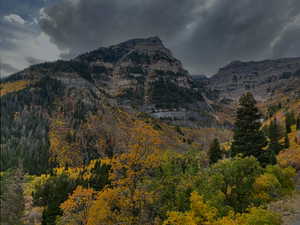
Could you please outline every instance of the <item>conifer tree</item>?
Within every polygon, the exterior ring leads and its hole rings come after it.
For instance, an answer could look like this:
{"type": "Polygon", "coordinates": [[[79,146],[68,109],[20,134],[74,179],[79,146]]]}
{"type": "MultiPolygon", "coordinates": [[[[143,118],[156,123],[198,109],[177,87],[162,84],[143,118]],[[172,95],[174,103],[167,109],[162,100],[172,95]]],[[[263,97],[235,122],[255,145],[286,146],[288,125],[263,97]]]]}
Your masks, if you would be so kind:
{"type": "Polygon", "coordinates": [[[286,133],[291,133],[291,125],[289,120],[287,116],[285,120],[286,133]]]}
{"type": "Polygon", "coordinates": [[[300,130],[300,115],[299,113],[296,123],[296,129],[299,130],[300,130]]]}
{"type": "Polygon", "coordinates": [[[296,117],[294,111],[292,111],[289,113],[290,121],[290,122],[292,125],[296,123],[296,117]]]}
{"type": "Polygon", "coordinates": [[[295,116],[293,112],[293,111],[291,112],[287,112],[286,114],[285,121],[286,131],[287,133],[291,133],[291,126],[296,123],[295,116]]]}
{"type": "Polygon", "coordinates": [[[244,156],[252,156],[256,157],[259,161],[260,156],[264,153],[263,148],[267,146],[267,141],[265,136],[261,129],[260,130],[262,116],[258,110],[256,106],[256,101],[253,96],[249,91],[241,97],[239,101],[239,106],[237,110],[237,114],[235,124],[233,142],[231,148],[233,157],[234,155],[241,154],[244,156]]]}
{"type": "Polygon", "coordinates": [[[222,153],[221,148],[219,142],[217,138],[215,138],[212,142],[209,149],[209,160],[210,164],[216,163],[219,159],[222,159],[222,153]]]}
{"type": "Polygon", "coordinates": [[[277,121],[276,122],[276,119],[272,120],[269,127],[268,128],[268,136],[270,140],[269,146],[269,150],[275,152],[273,153],[278,154],[282,147],[279,142],[280,137],[280,133],[277,121]]]}
{"type": "Polygon", "coordinates": [[[289,140],[288,133],[285,134],[284,142],[284,146],[285,148],[289,148],[290,146],[289,140]]]}

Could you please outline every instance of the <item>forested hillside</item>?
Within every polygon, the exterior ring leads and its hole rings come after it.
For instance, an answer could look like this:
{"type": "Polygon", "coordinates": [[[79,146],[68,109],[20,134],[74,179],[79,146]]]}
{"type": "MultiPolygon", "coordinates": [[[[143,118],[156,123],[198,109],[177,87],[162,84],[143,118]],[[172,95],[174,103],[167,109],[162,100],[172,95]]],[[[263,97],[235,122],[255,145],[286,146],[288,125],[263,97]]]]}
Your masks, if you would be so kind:
{"type": "MultiPolygon", "coordinates": [[[[4,172],[1,176],[2,185],[1,200],[5,206],[15,199],[21,204],[16,209],[7,212],[10,217],[2,216],[4,224],[11,224],[10,218],[21,218],[18,224],[28,223],[28,214],[32,220],[42,224],[78,224],[101,225],[129,224],[198,225],[207,224],[212,225],[267,224],[276,225],[282,224],[281,215],[267,209],[268,203],[294,193],[294,179],[299,163],[284,157],[286,161],[282,161],[282,154],[289,154],[292,145],[293,151],[297,151],[298,141],[292,139],[299,128],[299,116],[292,112],[286,113],[284,120],[285,127],[280,129],[272,122],[265,124],[263,130],[259,119],[262,115],[258,111],[255,100],[249,92],[241,98],[236,117],[233,139],[230,149],[223,149],[217,140],[214,140],[208,152],[190,148],[183,152],[177,151],[163,144],[161,129],[154,129],[151,123],[140,120],[133,120],[127,115],[117,114],[123,125],[130,122],[131,126],[126,126],[126,137],[124,142],[114,141],[123,146],[115,145],[111,149],[107,148],[108,152],[84,164],[79,160],[81,155],[74,146],[69,147],[65,144],[60,146],[63,135],[64,130],[57,129],[50,131],[50,138],[51,152],[60,149],[55,153],[57,158],[57,168],[49,170],[49,174],[32,177],[26,181],[20,179],[21,169],[4,172]],[[22,190],[19,196],[9,192],[13,188],[20,188],[24,182],[31,186],[33,210],[36,214],[39,207],[43,209],[40,215],[24,212],[22,190]],[[118,146],[121,151],[113,152],[118,146]]],[[[51,127],[63,123],[56,115],[56,120],[51,122],[51,127]]],[[[89,126],[98,124],[97,118],[93,118],[94,123],[89,126]]],[[[99,144],[107,145],[99,140],[99,144]]]]}

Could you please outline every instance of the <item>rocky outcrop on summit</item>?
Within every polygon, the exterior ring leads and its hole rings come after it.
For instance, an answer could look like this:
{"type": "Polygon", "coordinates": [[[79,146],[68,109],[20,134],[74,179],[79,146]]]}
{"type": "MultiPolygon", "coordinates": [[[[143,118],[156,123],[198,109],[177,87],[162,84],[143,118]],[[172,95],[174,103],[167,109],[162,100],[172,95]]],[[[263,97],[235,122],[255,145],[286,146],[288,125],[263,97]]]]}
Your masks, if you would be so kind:
{"type": "Polygon", "coordinates": [[[236,100],[240,95],[246,91],[251,91],[258,100],[266,100],[275,95],[278,91],[287,93],[293,90],[293,94],[299,95],[300,77],[300,58],[284,58],[282,59],[246,62],[235,61],[220,69],[218,73],[211,78],[208,85],[209,89],[217,91],[221,97],[236,100]]]}

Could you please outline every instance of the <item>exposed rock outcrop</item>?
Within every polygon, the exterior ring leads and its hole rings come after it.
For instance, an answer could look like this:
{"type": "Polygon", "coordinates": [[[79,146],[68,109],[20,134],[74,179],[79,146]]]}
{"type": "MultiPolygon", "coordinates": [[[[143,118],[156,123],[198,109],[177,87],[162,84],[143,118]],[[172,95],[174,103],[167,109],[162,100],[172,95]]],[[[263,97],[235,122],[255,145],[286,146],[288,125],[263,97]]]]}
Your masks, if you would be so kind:
{"type": "Polygon", "coordinates": [[[144,39],[134,39],[115,45],[108,47],[102,47],[90,52],[81,55],[69,61],[64,61],[60,60],[52,63],[45,63],[33,66],[11,77],[34,80],[38,80],[45,75],[60,81],[65,85],[67,89],[73,88],[83,90],[89,90],[101,99],[106,99],[110,104],[123,107],[129,110],[139,111],[148,113],[154,117],[165,119],[177,125],[196,126],[209,126],[215,123],[214,118],[209,112],[207,104],[204,100],[202,94],[202,89],[196,86],[187,70],[184,69],[180,61],[173,56],[170,50],[166,48],[158,37],[152,37],[144,39]]]}
{"type": "Polygon", "coordinates": [[[219,72],[210,79],[208,87],[212,90],[219,92],[220,96],[223,97],[235,100],[245,91],[251,91],[258,100],[266,100],[271,97],[279,91],[289,92],[289,89],[294,89],[290,87],[297,84],[300,85],[300,58],[284,58],[282,59],[245,62],[239,61],[235,61],[220,69],[219,72]]]}

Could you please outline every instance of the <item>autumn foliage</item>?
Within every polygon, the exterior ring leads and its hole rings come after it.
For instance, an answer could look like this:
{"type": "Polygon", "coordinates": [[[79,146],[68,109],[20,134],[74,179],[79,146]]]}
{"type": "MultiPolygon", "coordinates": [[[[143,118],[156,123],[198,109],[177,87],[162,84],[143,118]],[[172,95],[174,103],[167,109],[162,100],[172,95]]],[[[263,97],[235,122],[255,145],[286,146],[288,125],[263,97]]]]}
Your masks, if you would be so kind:
{"type": "Polygon", "coordinates": [[[95,198],[96,193],[93,189],[89,188],[88,189],[81,187],[83,186],[78,186],[65,202],[63,202],[60,206],[61,210],[63,211],[63,215],[58,220],[57,224],[66,225],[76,225],[87,224],[88,218],[88,211],[92,203],[95,198]]]}
{"type": "MultiPolygon", "coordinates": [[[[64,117],[58,114],[52,119],[49,133],[52,157],[59,167],[53,170],[51,176],[47,176],[36,187],[34,198],[37,204],[44,206],[45,225],[61,224],[72,225],[142,225],[278,225],[282,224],[281,216],[266,209],[269,203],[292,193],[294,189],[295,168],[290,167],[291,163],[283,164],[279,157],[286,152],[282,150],[278,156],[279,165],[259,161],[253,154],[239,154],[234,157],[228,157],[229,148],[225,155],[217,142],[218,154],[210,164],[208,156],[205,151],[201,151],[196,145],[191,144],[188,151],[176,151],[167,148],[162,136],[163,132],[161,127],[157,128],[147,120],[139,120],[120,110],[116,109],[113,114],[103,116],[89,115],[85,121],[77,125],[85,128],[94,140],[92,145],[81,142],[83,136],[88,134],[76,131],[64,117]],[[88,146],[95,148],[98,158],[85,162],[85,153],[83,149],[88,146]]],[[[181,136],[185,136],[180,127],[176,132],[181,136]]],[[[293,135],[293,126],[289,138],[293,135]]],[[[295,145],[291,140],[291,146],[295,145]]],[[[276,141],[281,142],[281,138],[276,141]]]]}
{"type": "Polygon", "coordinates": [[[30,84],[29,81],[24,80],[20,80],[20,81],[11,82],[3,83],[0,84],[0,97],[7,94],[12,92],[16,92],[21,90],[25,88],[30,84]]]}
{"type": "Polygon", "coordinates": [[[159,167],[160,163],[159,151],[161,142],[160,141],[158,132],[148,125],[140,122],[138,120],[129,131],[128,147],[130,151],[121,154],[110,159],[102,160],[111,165],[111,174],[110,172],[111,187],[100,192],[95,202],[90,211],[90,219],[88,223],[90,225],[104,224],[111,225],[119,223],[124,224],[141,224],[147,222],[151,213],[149,206],[153,203],[154,193],[148,190],[144,183],[145,179],[150,176],[154,169],[159,167]]]}

